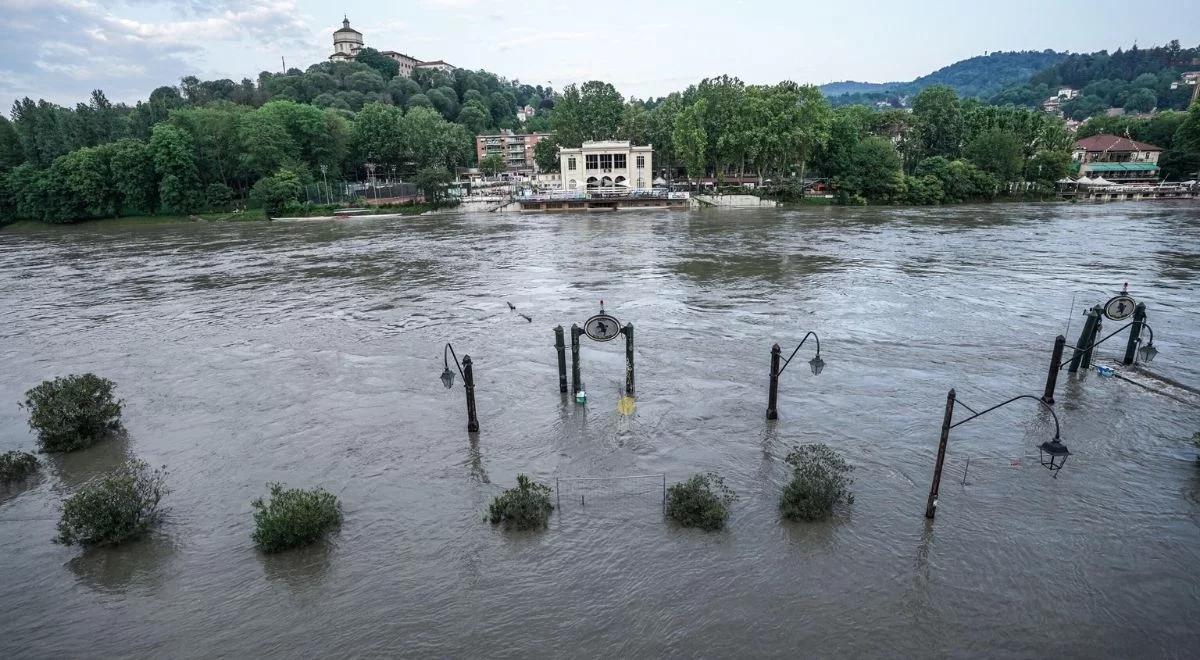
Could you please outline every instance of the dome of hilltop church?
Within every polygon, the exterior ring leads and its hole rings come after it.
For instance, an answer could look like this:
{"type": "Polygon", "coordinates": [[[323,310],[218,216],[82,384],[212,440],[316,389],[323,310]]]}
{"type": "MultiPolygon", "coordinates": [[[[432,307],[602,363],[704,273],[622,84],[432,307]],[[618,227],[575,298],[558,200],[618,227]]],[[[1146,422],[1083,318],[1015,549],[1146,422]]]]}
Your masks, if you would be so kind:
{"type": "Polygon", "coordinates": [[[334,36],[340,33],[351,33],[361,35],[361,33],[354,29],[350,27],[350,23],[345,15],[342,28],[334,32],[334,36]]]}

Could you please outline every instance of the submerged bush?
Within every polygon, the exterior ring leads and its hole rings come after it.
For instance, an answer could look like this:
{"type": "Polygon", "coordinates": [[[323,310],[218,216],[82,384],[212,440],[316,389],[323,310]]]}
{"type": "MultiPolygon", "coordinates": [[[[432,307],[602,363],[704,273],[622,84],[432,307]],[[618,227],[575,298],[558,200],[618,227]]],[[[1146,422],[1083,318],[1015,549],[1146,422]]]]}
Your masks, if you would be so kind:
{"type": "Polygon", "coordinates": [[[113,397],[114,382],[88,373],[79,376],[71,375],[43,382],[27,392],[23,406],[30,411],[29,425],[38,435],[39,446],[43,452],[67,452],[88,447],[110,434],[120,429],[121,402],[113,397]]]}
{"type": "Polygon", "coordinates": [[[506,528],[521,530],[542,528],[546,525],[550,513],[553,509],[550,499],[551,490],[548,486],[533,481],[521,473],[517,478],[517,487],[507,490],[501,495],[496,497],[489,507],[489,519],[492,524],[504,524],[506,528]]]}
{"type": "Polygon", "coordinates": [[[836,504],[840,502],[853,503],[853,497],[848,488],[854,481],[847,475],[852,469],[838,453],[823,443],[798,446],[787,456],[786,462],[793,467],[793,477],[785,487],[781,498],[780,507],[783,516],[791,520],[820,520],[830,516],[836,504]]]}
{"type": "Polygon", "coordinates": [[[19,480],[28,476],[37,470],[39,463],[37,457],[28,452],[16,451],[10,451],[0,454],[0,483],[19,480]]]}
{"type": "Polygon", "coordinates": [[[715,473],[697,474],[686,481],[672,485],[667,491],[667,517],[686,527],[697,527],[709,531],[722,529],[729,514],[728,505],[737,498],[735,492],[726,486],[722,477],[715,473]]]}
{"type": "Polygon", "coordinates": [[[84,545],[114,545],[139,536],[160,519],[159,502],[169,491],[165,484],[165,470],[151,470],[145,462],[132,460],[114,470],[88,481],[64,503],[58,527],[59,535],[56,540],[67,545],[78,543],[84,545]]]}
{"type": "Polygon", "coordinates": [[[325,534],[339,525],[342,519],[340,502],[336,496],[319,487],[311,490],[295,489],[285,489],[281,483],[269,483],[270,501],[265,501],[261,498],[253,500],[255,528],[251,538],[262,551],[272,553],[312,543],[321,539],[325,534]]]}

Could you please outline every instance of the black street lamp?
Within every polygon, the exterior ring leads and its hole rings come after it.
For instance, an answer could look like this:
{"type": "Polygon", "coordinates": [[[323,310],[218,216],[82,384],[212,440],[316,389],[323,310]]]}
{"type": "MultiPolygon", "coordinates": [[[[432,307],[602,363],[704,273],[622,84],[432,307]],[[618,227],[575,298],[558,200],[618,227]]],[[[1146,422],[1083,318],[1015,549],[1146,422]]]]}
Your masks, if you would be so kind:
{"type": "Polygon", "coordinates": [[[815,332],[809,330],[786,360],[782,360],[781,367],[781,348],[777,343],[772,346],[771,353],[771,368],[767,419],[772,420],[777,419],[777,400],[779,377],[809,337],[815,338],[816,346],[816,355],[808,362],[813,375],[819,375],[826,365],[820,355],[820,345],[819,338],[815,332]]]}
{"type": "MultiPolygon", "coordinates": [[[[1153,332],[1151,327],[1147,324],[1143,323],[1143,328],[1149,332],[1149,339],[1147,344],[1137,349],[1137,353],[1142,363],[1150,364],[1159,353],[1153,342],[1153,332]]],[[[1140,337],[1138,341],[1140,342],[1140,337]]]]}
{"type": "Polygon", "coordinates": [[[940,485],[940,480],[946,453],[950,430],[983,415],[1021,399],[1031,399],[1036,401],[1050,412],[1054,420],[1055,430],[1053,439],[1042,443],[1039,447],[1041,464],[1051,470],[1055,479],[1070,453],[1066,446],[1061,442],[1059,421],[1053,408],[1042,399],[1032,395],[1020,395],[981,411],[977,412],[972,408],[957,400],[955,390],[951,389],[948,393],[937,457],[932,483],[927,502],[925,517],[931,519],[935,517],[940,485]],[[973,414],[957,422],[953,421],[954,405],[960,405],[973,414]]]}
{"type": "Polygon", "coordinates": [[[1070,452],[1057,436],[1050,441],[1043,442],[1039,447],[1040,463],[1045,467],[1053,471],[1057,477],[1057,471],[1062,469],[1070,452]]]}
{"type": "Polygon", "coordinates": [[[475,432],[479,430],[474,394],[474,384],[471,358],[465,354],[461,365],[451,344],[447,343],[444,348],[444,369],[440,377],[443,384],[447,389],[451,389],[454,382],[454,372],[449,369],[449,356],[453,356],[458,372],[462,377],[466,394],[468,418],[468,432],[475,432]]]}

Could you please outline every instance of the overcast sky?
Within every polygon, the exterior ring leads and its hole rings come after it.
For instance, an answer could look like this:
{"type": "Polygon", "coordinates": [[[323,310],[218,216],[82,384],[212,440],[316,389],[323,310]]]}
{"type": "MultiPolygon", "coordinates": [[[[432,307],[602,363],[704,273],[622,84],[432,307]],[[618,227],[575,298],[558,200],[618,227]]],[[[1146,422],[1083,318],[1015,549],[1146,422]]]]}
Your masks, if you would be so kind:
{"type": "Polygon", "coordinates": [[[596,78],[613,82],[623,94],[641,97],[663,95],[706,76],[728,73],[757,84],[787,79],[808,84],[850,79],[876,82],[911,79],[961,59],[995,50],[1053,49],[1081,52],[1162,44],[1176,37],[1186,46],[1200,45],[1200,4],[1195,0],[1164,0],[1140,6],[1127,0],[1016,0],[971,7],[955,1],[887,2],[880,0],[801,1],[797,0],[610,0],[604,3],[476,0],[343,0],[340,4],[305,0],[0,0],[0,109],[7,110],[15,99],[26,95],[71,105],[99,87],[113,100],[132,102],[147,97],[151,90],[190,74],[203,78],[255,78],[261,70],[280,70],[282,56],[290,67],[304,68],[332,52],[332,34],[346,13],[369,47],[402,51],[421,59],[443,59],[459,67],[481,68],[531,84],[563,85],[596,78]]]}

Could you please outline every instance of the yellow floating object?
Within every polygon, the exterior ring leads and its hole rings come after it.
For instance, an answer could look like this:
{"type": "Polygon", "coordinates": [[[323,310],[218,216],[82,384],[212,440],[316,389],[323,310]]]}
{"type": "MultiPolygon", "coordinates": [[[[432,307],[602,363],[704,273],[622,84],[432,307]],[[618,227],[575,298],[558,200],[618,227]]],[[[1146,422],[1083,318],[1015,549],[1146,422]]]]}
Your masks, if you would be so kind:
{"type": "Polygon", "coordinates": [[[619,414],[627,416],[633,414],[636,409],[636,403],[633,397],[627,396],[622,396],[617,403],[617,410],[619,414]]]}

